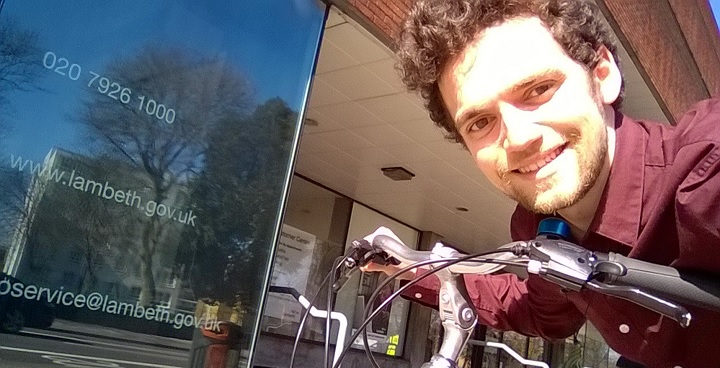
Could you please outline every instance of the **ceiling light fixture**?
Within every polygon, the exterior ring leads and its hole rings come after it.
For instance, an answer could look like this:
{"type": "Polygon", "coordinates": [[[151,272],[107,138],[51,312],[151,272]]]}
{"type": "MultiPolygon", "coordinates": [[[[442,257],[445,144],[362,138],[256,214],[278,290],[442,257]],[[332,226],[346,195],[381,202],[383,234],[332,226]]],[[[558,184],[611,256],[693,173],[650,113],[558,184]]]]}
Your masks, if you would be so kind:
{"type": "Polygon", "coordinates": [[[402,167],[386,167],[381,169],[384,175],[396,181],[400,181],[411,180],[415,175],[406,169],[402,167]]]}

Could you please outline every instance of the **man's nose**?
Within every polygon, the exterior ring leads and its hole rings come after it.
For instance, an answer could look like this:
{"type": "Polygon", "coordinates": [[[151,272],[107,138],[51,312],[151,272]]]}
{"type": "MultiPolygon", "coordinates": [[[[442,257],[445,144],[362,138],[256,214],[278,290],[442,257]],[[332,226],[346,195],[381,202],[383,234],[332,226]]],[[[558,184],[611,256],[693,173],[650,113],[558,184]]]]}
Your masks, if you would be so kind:
{"type": "Polygon", "coordinates": [[[520,152],[533,149],[535,145],[542,142],[542,131],[541,126],[536,123],[537,115],[534,111],[523,109],[510,102],[504,101],[499,102],[499,111],[502,117],[502,121],[504,133],[503,146],[507,152],[520,152]]]}
{"type": "Polygon", "coordinates": [[[515,152],[524,151],[532,148],[536,145],[541,144],[542,140],[542,133],[539,125],[531,121],[517,120],[504,120],[503,127],[505,131],[503,146],[508,152],[515,152]]]}

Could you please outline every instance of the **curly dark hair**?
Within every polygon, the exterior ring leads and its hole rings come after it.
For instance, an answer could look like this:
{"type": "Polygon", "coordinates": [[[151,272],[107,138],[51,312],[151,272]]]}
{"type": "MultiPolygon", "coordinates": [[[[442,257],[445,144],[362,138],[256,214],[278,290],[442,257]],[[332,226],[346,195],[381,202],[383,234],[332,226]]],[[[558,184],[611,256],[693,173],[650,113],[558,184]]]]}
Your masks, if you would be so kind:
{"type": "MultiPolygon", "coordinates": [[[[538,17],[570,57],[589,71],[595,67],[600,59],[597,49],[604,44],[618,63],[617,50],[612,32],[603,21],[596,5],[586,0],[418,0],[410,12],[397,39],[398,70],[408,90],[420,92],[431,119],[439,126],[448,132],[447,138],[458,143],[464,143],[443,103],[437,81],[445,66],[484,30],[510,19],[522,17],[538,17]]],[[[617,109],[622,105],[622,88],[621,93],[612,106],[617,109]]]]}

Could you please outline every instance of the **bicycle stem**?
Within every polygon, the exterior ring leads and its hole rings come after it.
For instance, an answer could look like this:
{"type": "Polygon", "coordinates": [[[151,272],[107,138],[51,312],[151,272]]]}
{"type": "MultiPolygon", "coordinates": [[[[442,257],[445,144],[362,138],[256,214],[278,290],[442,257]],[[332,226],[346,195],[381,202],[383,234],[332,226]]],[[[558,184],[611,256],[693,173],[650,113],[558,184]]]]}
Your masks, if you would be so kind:
{"type": "Polygon", "coordinates": [[[436,274],[440,281],[439,302],[438,311],[445,333],[445,338],[438,352],[430,361],[421,367],[425,368],[446,367],[455,367],[459,356],[470,337],[471,333],[477,324],[478,320],[476,312],[469,302],[470,298],[467,292],[462,275],[455,274],[446,268],[436,274]]]}

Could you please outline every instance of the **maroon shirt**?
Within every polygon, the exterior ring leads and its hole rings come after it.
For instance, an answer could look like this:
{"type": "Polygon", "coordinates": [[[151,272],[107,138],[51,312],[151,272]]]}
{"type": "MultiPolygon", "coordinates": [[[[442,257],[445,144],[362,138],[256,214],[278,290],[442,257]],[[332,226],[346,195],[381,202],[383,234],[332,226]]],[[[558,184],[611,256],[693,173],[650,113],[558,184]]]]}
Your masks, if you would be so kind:
{"type": "MultiPolygon", "coordinates": [[[[614,162],[596,214],[581,245],[591,250],[620,253],[635,258],[680,269],[707,271],[720,275],[720,140],[720,100],[708,100],[698,104],[684,116],[676,127],[634,120],[618,114],[616,118],[616,148],[614,162]]],[[[511,274],[496,275],[465,275],[466,284],[482,323],[503,330],[513,330],[527,335],[553,339],[564,338],[575,332],[587,319],[595,325],[612,349],[633,360],[651,367],[720,367],[720,348],[716,339],[720,334],[720,314],[688,306],[693,318],[689,328],[681,328],[675,321],[626,301],[585,290],[580,292],[564,291],[559,287],[533,275],[524,281],[511,274]]],[[[533,239],[540,217],[518,206],[511,219],[511,233],[514,240],[533,239]]],[[[438,278],[431,277],[406,291],[405,296],[427,305],[437,306],[438,278]]]]}

